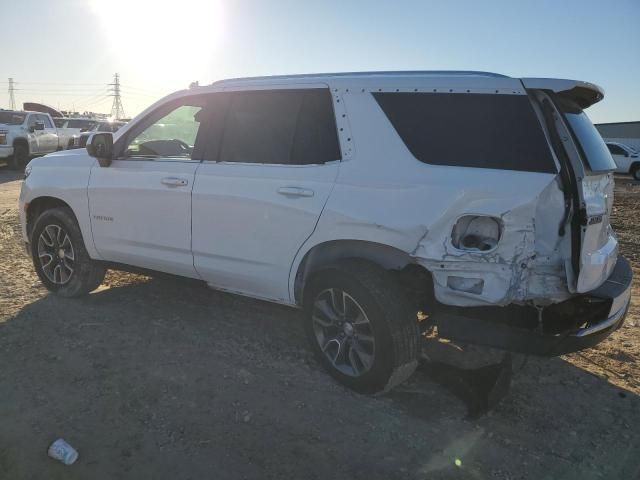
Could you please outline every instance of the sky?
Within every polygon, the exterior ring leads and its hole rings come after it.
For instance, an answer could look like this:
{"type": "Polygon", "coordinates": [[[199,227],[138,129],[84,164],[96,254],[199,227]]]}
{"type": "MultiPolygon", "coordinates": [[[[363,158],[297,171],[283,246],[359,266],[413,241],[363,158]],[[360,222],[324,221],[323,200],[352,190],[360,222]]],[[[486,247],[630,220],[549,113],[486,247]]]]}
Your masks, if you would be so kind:
{"type": "Polygon", "coordinates": [[[127,116],[133,116],[164,95],[198,81],[201,85],[231,77],[301,73],[380,70],[485,70],[517,77],[551,77],[587,80],[605,88],[605,100],[587,110],[593,122],[640,121],[640,0],[546,0],[424,1],[326,0],[0,0],[2,59],[0,63],[0,108],[9,107],[8,77],[16,81],[16,102],[40,101],[63,110],[110,112],[113,98],[109,96],[114,73],[120,73],[123,106],[127,116]]]}

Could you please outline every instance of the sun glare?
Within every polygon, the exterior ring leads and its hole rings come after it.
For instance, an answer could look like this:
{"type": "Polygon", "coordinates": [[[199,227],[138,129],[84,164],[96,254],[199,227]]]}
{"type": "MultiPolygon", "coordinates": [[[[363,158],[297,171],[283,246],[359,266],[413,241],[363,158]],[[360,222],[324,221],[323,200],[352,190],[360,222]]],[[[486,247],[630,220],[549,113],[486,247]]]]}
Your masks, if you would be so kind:
{"type": "Polygon", "coordinates": [[[213,64],[215,52],[219,45],[222,32],[222,9],[220,3],[214,0],[181,0],[177,1],[147,0],[92,0],[91,5],[92,13],[97,19],[111,54],[116,60],[120,68],[133,73],[138,77],[161,76],[163,85],[173,81],[189,81],[194,80],[213,64]]]}

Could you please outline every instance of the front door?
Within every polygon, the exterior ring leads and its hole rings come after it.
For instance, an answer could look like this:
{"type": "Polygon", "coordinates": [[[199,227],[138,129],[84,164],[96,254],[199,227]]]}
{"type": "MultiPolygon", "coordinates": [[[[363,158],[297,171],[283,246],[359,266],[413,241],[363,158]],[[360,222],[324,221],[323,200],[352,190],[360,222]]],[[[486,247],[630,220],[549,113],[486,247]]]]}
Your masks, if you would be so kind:
{"type": "Polygon", "coordinates": [[[206,150],[205,160],[197,171],[193,195],[193,249],[195,266],[201,277],[214,287],[286,303],[290,301],[288,286],[291,266],[298,250],[314,230],[338,173],[340,154],[331,97],[328,88],[307,88],[298,90],[268,90],[221,93],[227,101],[218,103],[221,110],[229,109],[225,114],[216,115],[218,122],[223,124],[206,150]]]}
{"type": "Polygon", "coordinates": [[[57,150],[59,145],[59,141],[56,129],[49,116],[45,114],[38,114],[38,121],[44,125],[44,130],[42,130],[39,139],[41,149],[41,153],[49,153],[53,152],[57,150]]]}
{"type": "Polygon", "coordinates": [[[92,169],[89,186],[89,203],[93,236],[96,249],[105,260],[196,278],[191,249],[191,195],[196,170],[199,165],[197,139],[200,128],[199,113],[202,108],[199,97],[190,96],[161,106],[120,138],[114,147],[117,158],[107,168],[96,164],[92,169]]]}
{"type": "Polygon", "coordinates": [[[35,155],[46,153],[46,146],[43,142],[44,134],[44,130],[36,130],[36,125],[39,121],[39,114],[31,113],[27,121],[27,126],[29,133],[28,137],[29,141],[29,150],[30,154],[35,155]]]}

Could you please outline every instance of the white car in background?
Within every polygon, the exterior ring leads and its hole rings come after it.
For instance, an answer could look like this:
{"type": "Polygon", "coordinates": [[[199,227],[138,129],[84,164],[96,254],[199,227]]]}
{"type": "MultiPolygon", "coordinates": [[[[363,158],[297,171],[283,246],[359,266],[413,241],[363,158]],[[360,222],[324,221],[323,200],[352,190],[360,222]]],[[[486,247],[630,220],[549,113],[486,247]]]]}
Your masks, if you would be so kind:
{"type": "Polygon", "coordinates": [[[100,121],[90,129],[86,131],[84,131],[74,138],[74,144],[69,146],[70,149],[81,148],[85,148],[88,140],[93,134],[98,133],[115,133],[126,124],[126,122],[120,121],[100,121]]]}
{"type": "Polygon", "coordinates": [[[376,392],[396,386],[415,371],[423,332],[436,332],[440,337],[532,354],[556,355],[585,348],[601,341],[621,325],[629,307],[632,272],[629,264],[618,252],[618,243],[610,225],[615,163],[584,109],[604,98],[602,90],[594,84],[571,80],[508,77],[484,72],[372,72],[233,79],[174,93],[151,106],[116,133],[95,133],[85,149],[63,151],[29,163],[19,199],[22,234],[39,278],[49,290],[65,297],[86,294],[99,287],[108,268],[160,271],[202,280],[215,288],[304,309],[306,334],[320,362],[336,380],[360,392],[376,392]]]}
{"type": "Polygon", "coordinates": [[[638,152],[630,146],[617,142],[613,142],[607,141],[606,144],[609,151],[616,165],[616,172],[621,173],[629,174],[633,176],[635,180],[640,180],[640,156],[638,152]]]}

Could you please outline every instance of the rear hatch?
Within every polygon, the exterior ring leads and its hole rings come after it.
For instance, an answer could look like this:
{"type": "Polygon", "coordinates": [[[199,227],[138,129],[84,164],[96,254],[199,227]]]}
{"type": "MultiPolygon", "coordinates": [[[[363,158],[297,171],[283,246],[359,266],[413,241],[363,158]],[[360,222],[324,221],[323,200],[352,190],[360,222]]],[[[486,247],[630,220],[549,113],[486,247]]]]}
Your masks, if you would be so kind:
{"type": "Polygon", "coordinates": [[[591,291],[601,285],[611,274],[618,256],[618,243],[610,226],[610,216],[612,209],[615,164],[602,138],[583,110],[605,97],[602,89],[590,83],[567,80],[543,79],[523,79],[523,84],[541,108],[552,145],[561,167],[561,175],[565,196],[566,220],[558,231],[562,235],[571,234],[571,256],[566,265],[569,290],[580,293],[591,291]]]}

